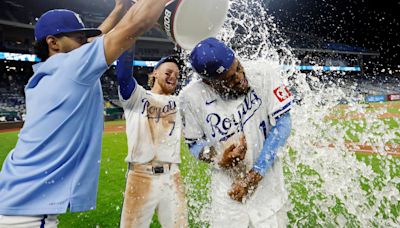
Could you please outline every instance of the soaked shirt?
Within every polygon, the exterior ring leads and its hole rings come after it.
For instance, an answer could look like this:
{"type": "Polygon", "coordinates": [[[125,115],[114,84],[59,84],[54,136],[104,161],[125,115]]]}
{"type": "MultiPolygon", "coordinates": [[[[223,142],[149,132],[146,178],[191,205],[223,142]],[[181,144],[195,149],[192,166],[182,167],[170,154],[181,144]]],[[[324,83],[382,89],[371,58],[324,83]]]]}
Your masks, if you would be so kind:
{"type": "Polygon", "coordinates": [[[180,113],[178,109],[178,97],[155,94],[149,91],[146,91],[143,87],[136,85],[135,89],[130,98],[125,101],[120,95],[120,99],[123,105],[127,128],[126,130],[128,145],[128,154],[126,158],[126,162],[139,163],[143,164],[152,161],[166,163],[180,163],[180,148],[181,126],[181,120],[180,113]]]}
{"type": "Polygon", "coordinates": [[[34,66],[34,73],[25,88],[27,112],[24,125],[19,134],[18,141],[14,149],[10,152],[5,160],[0,173],[0,215],[29,215],[58,214],[66,212],[68,207],[73,212],[95,209],[98,183],[103,125],[103,96],[99,78],[108,68],[105,58],[102,37],[68,53],[62,53],[52,56],[47,60],[34,66]]]}
{"type": "MultiPolygon", "coordinates": [[[[183,131],[186,142],[190,144],[199,139],[207,140],[209,145],[214,146],[216,153],[216,161],[220,160],[225,150],[232,144],[238,144],[241,136],[244,135],[247,143],[247,150],[245,158],[235,169],[235,172],[227,171],[220,169],[218,165],[214,163],[214,170],[213,177],[218,177],[219,188],[225,196],[235,177],[249,171],[254,165],[261,151],[264,142],[272,126],[276,124],[276,118],[290,109],[293,98],[278,74],[266,73],[261,80],[256,81],[254,78],[247,76],[250,87],[248,93],[236,99],[223,99],[209,86],[200,81],[195,81],[188,85],[181,93],[181,106],[184,123],[183,131]]],[[[284,185],[281,159],[277,157],[273,165],[267,172],[265,176],[257,190],[262,192],[254,195],[260,195],[269,196],[257,200],[261,208],[267,207],[272,208],[280,208],[286,200],[286,191],[284,185]]]]}

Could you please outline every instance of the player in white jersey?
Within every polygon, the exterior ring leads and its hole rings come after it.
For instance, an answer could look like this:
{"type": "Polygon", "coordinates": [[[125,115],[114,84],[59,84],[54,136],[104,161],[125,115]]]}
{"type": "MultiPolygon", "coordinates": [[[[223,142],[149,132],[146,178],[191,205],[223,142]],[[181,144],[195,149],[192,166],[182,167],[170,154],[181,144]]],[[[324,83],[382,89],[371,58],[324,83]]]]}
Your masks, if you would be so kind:
{"type": "Polygon", "coordinates": [[[170,56],[160,60],[151,75],[154,79],[151,92],[138,85],[132,75],[132,53],[124,53],[117,65],[117,75],[119,83],[120,99],[122,103],[126,120],[128,148],[128,154],[125,160],[129,165],[120,226],[132,228],[149,227],[155,210],[157,212],[159,221],[163,227],[187,227],[187,212],[183,185],[179,168],[180,158],[181,118],[178,108],[177,96],[172,95],[175,91],[179,74],[179,63],[177,58],[170,56]]]}
{"type": "Polygon", "coordinates": [[[285,188],[281,159],[276,155],[279,147],[284,145],[290,133],[291,123],[289,112],[293,98],[281,80],[278,69],[272,74],[267,72],[262,80],[255,81],[245,75],[244,69],[232,50],[220,41],[214,38],[209,38],[202,41],[195,47],[190,56],[192,68],[199,74],[200,80],[192,82],[181,93],[182,102],[181,106],[184,123],[184,135],[192,154],[200,159],[207,160],[213,163],[211,186],[211,227],[285,227],[287,219],[286,211],[287,201],[287,194],[285,188]]]}

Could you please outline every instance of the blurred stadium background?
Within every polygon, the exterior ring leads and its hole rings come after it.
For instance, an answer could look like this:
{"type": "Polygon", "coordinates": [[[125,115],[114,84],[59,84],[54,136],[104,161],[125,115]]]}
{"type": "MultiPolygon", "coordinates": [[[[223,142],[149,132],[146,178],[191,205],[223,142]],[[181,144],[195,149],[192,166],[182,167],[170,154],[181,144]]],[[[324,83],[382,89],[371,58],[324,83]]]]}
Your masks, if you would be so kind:
{"type": "MultiPolygon", "coordinates": [[[[265,6],[275,18],[282,35],[299,61],[297,67],[307,77],[327,83],[336,82],[349,95],[337,103],[345,104],[351,99],[355,92],[363,98],[362,103],[378,103],[367,107],[379,107],[378,102],[397,104],[392,107],[388,106],[387,111],[399,116],[400,90],[400,73],[399,48],[400,26],[398,16],[400,5],[398,0],[390,0],[377,3],[371,0],[358,1],[332,0],[264,0],[265,6]]],[[[32,74],[32,65],[39,61],[34,54],[32,46],[34,41],[33,32],[34,26],[39,16],[49,9],[66,8],[79,12],[87,27],[97,27],[111,10],[114,4],[114,0],[92,0],[88,1],[72,0],[0,0],[0,98],[0,132],[14,129],[10,132],[0,134],[0,164],[15,145],[18,134],[16,130],[22,126],[25,113],[24,87],[32,74]]],[[[86,213],[65,214],[61,218],[60,227],[117,227],[122,203],[126,166],[123,160],[126,153],[126,137],[122,130],[125,121],[114,121],[106,123],[106,131],[103,138],[102,159],[97,209],[86,213]]],[[[139,38],[135,48],[134,76],[141,86],[147,87],[147,74],[151,72],[156,61],[162,57],[180,51],[159,29],[154,28],[139,38]]],[[[196,163],[184,145],[182,151],[183,164],[182,171],[189,188],[201,190],[187,196],[195,200],[189,202],[193,219],[197,215],[196,205],[190,203],[207,202],[206,184],[209,180],[206,164],[196,163]]],[[[115,120],[122,118],[122,109],[118,101],[115,68],[113,65],[101,79],[104,96],[105,120],[115,120]]],[[[309,226],[314,227],[316,223],[309,216],[314,214],[314,208],[308,206],[296,205],[295,209],[303,212],[310,221],[309,226]]],[[[379,157],[359,155],[358,158],[372,163],[379,171],[382,163],[379,157]]],[[[399,129],[398,121],[390,120],[391,129],[399,129]]],[[[397,201],[396,211],[392,212],[395,217],[399,217],[400,205],[397,201]]],[[[398,177],[400,173],[397,163],[392,175],[398,177]]],[[[399,138],[395,139],[392,143],[398,153],[399,138]]],[[[292,195],[308,197],[305,192],[292,195]]],[[[191,227],[202,227],[197,225],[191,220],[191,227]]],[[[337,126],[345,128],[346,122],[337,126]]],[[[151,227],[159,227],[156,221],[151,227]]],[[[381,173],[381,177],[386,177],[387,173],[381,173]]],[[[185,77],[180,86],[185,84],[185,77]]],[[[366,131],[364,128],[357,131],[366,131]]],[[[292,224],[295,219],[291,218],[292,224]]]]}
{"type": "MultiPolygon", "coordinates": [[[[344,91],[356,91],[363,96],[366,102],[378,102],[400,99],[400,65],[397,51],[399,47],[397,40],[393,41],[394,37],[399,37],[399,21],[395,16],[399,6],[398,1],[389,1],[385,4],[375,5],[365,1],[361,4],[354,1],[326,1],[322,4],[312,0],[295,1],[291,0],[265,0],[265,5],[269,11],[274,16],[283,35],[299,61],[298,69],[310,76],[316,76],[321,80],[341,80],[345,86],[344,91]],[[382,28],[377,30],[377,26],[382,28]]],[[[2,126],[16,127],[8,123],[22,122],[25,114],[24,95],[24,86],[32,74],[32,65],[39,61],[33,52],[32,45],[34,41],[33,30],[38,17],[47,10],[57,8],[67,8],[80,13],[87,27],[97,27],[113,7],[114,1],[110,0],[94,0],[90,1],[68,0],[61,0],[57,1],[47,0],[36,1],[32,0],[1,0],[0,31],[0,122],[8,122],[2,126]]],[[[180,51],[173,43],[169,41],[163,32],[155,28],[140,37],[135,48],[135,77],[141,85],[147,87],[147,74],[152,71],[155,62],[160,57],[180,51]]],[[[101,77],[104,95],[105,115],[107,120],[121,118],[122,113],[118,101],[115,74],[114,65],[101,77]]],[[[340,103],[347,103],[343,99],[340,103]]]]}

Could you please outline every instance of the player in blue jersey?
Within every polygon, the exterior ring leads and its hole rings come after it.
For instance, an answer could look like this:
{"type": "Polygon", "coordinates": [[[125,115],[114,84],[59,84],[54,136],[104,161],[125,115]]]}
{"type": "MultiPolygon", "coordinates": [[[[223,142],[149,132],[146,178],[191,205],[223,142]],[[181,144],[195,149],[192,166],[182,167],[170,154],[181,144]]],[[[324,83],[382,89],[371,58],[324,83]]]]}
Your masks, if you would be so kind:
{"type": "Polygon", "coordinates": [[[201,80],[191,82],[181,93],[182,104],[181,108],[184,121],[184,136],[193,155],[199,159],[211,161],[213,165],[211,183],[211,227],[285,227],[287,219],[286,211],[287,195],[284,184],[282,165],[281,159],[277,155],[278,149],[285,144],[291,130],[290,110],[293,98],[288,90],[280,79],[279,68],[264,73],[263,77],[252,75],[246,75],[243,66],[232,50],[222,42],[214,38],[209,38],[200,42],[191,52],[190,59],[192,67],[201,80]]]}
{"type": "Polygon", "coordinates": [[[108,68],[120,55],[134,44],[135,39],[155,24],[168,0],[142,0],[132,6],[130,0],[116,0],[116,6],[99,29],[85,28],[78,14],[68,10],[51,10],[42,15],[35,26],[36,49],[43,62],[34,66],[34,74],[30,79],[25,88],[27,114],[16,145],[4,161],[0,175],[0,227],[56,227],[58,222],[57,215],[67,211],[76,212],[95,209],[98,182],[103,125],[103,99],[100,78],[108,68]],[[88,42],[88,37],[100,36],[88,42]]]}

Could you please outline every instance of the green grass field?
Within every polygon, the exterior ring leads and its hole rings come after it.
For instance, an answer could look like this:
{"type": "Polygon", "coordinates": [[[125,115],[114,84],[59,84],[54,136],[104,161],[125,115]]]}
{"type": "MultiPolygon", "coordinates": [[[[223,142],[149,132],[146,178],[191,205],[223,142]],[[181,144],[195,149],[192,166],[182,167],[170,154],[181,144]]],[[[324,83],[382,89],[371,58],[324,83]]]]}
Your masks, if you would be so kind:
{"type": "MultiPolygon", "coordinates": [[[[118,227],[122,204],[125,181],[125,175],[127,166],[124,160],[127,150],[127,146],[125,133],[105,133],[103,139],[103,146],[99,187],[97,202],[97,207],[95,210],[83,213],[70,213],[60,216],[60,223],[59,227],[63,228],[96,227],[118,227]]],[[[293,207],[289,213],[290,226],[322,227],[319,220],[324,220],[328,227],[335,227],[338,223],[329,220],[333,219],[325,215],[327,212],[322,211],[315,207],[317,200],[325,200],[324,195],[311,193],[309,188],[304,187],[307,185],[314,184],[318,186],[321,180],[317,180],[313,183],[306,178],[315,175],[315,171],[305,166],[300,168],[303,179],[297,182],[292,182],[289,196],[291,200],[293,207]],[[299,215],[303,216],[306,221],[300,224],[296,223],[299,215]]],[[[181,167],[182,173],[185,178],[185,182],[189,187],[187,197],[191,199],[189,202],[190,223],[192,227],[202,227],[207,225],[194,220],[199,212],[197,206],[192,203],[195,202],[206,203],[208,199],[207,184],[209,182],[208,167],[203,163],[195,161],[189,153],[187,147],[183,144],[182,155],[183,162],[181,167]]],[[[399,158],[383,159],[379,156],[371,155],[357,155],[357,159],[372,167],[377,176],[374,180],[358,180],[362,183],[372,181],[375,188],[384,188],[383,184],[388,177],[385,176],[389,173],[392,179],[394,177],[400,178],[400,173],[399,158]],[[390,167],[389,172],[386,170],[390,167]]],[[[2,163],[8,153],[14,146],[17,140],[17,132],[10,133],[0,133],[0,163],[2,163]]],[[[356,221],[352,221],[352,214],[343,207],[343,203],[338,199],[336,205],[330,209],[329,213],[336,215],[343,214],[350,222],[345,224],[349,227],[358,227],[361,225],[356,221]]],[[[399,218],[400,204],[397,200],[397,202],[388,202],[390,210],[377,215],[377,219],[388,214],[395,218],[399,218]]],[[[332,125],[339,126],[345,126],[354,125],[355,131],[360,132],[367,130],[360,126],[360,121],[333,121],[332,125]]],[[[399,124],[398,119],[387,119],[382,121],[391,129],[399,129],[399,124]]],[[[397,131],[390,143],[400,144],[400,135],[397,131]]],[[[348,132],[348,139],[354,141],[360,140],[352,132],[348,132]]],[[[294,175],[286,166],[285,171],[286,178],[291,179],[294,175]]],[[[151,227],[160,227],[155,217],[151,227]]],[[[398,109],[390,109],[390,111],[400,113],[398,109]]],[[[119,124],[122,122],[110,122],[106,124],[119,124]]],[[[377,198],[372,195],[369,200],[373,201],[377,198]]],[[[365,183],[365,191],[368,191],[369,186],[365,183]]],[[[397,188],[400,192],[400,183],[398,183],[397,188]]],[[[291,151],[292,155],[297,152],[291,151]]]]}

